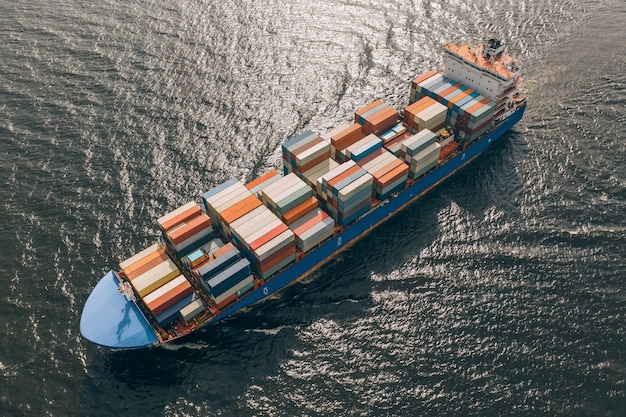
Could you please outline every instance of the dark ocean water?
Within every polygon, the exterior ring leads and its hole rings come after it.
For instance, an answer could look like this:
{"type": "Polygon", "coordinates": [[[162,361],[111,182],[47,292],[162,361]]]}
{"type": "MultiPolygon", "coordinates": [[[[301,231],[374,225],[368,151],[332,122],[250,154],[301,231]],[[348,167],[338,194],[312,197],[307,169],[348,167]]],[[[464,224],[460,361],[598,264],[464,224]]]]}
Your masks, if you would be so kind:
{"type": "Polygon", "coordinates": [[[0,279],[0,416],[626,416],[626,34],[626,4],[622,1],[397,1],[245,2],[173,1],[169,2],[0,0],[0,279]],[[106,271],[158,239],[155,219],[230,177],[248,180],[280,165],[280,143],[307,128],[323,132],[351,118],[354,109],[378,97],[401,109],[406,103],[410,79],[440,64],[440,47],[448,41],[471,42],[492,36],[503,38],[522,62],[530,104],[522,123],[478,160],[302,282],[250,310],[172,346],[136,352],[112,353],[84,341],[79,334],[79,313],[91,289],[106,271]]]}

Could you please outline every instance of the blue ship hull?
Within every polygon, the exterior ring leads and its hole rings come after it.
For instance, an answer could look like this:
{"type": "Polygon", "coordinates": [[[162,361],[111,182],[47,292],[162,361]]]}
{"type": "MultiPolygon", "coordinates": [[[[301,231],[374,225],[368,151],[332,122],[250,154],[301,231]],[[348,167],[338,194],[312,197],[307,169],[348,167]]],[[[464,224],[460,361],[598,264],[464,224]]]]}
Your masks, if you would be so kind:
{"type": "MultiPolygon", "coordinates": [[[[204,322],[199,328],[215,323],[279,291],[285,287],[310,273],[396,213],[417,199],[438,184],[472,161],[518,122],[524,116],[525,104],[509,117],[505,122],[444,164],[426,175],[393,198],[385,201],[365,214],[361,218],[331,239],[273,278],[212,318],[204,322]]],[[[114,271],[110,271],[102,278],[88,298],[81,318],[80,329],[83,336],[99,345],[114,349],[134,349],[157,345],[162,343],[134,300],[128,300],[118,289],[119,279],[114,271]]]]}

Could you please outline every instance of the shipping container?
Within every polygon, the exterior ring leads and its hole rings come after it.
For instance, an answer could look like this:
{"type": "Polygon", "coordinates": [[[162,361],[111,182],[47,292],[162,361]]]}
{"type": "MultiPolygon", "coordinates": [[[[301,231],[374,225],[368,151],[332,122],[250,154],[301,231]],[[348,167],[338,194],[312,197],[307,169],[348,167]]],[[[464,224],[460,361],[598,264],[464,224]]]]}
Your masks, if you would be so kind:
{"type": "Polygon", "coordinates": [[[158,315],[184,298],[193,292],[193,288],[187,279],[182,275],[180,275],[143,297],[143,301],[148,308],[154,315],[158,315]]]}
{"type": "Polygon", "coordinates": [[[163,232],[167,232],[167,231],[181,223],[186,222],[195,217],[201,213],[201,208],[196,202],[190,202],[182,206],[157,219],[157,222],[163,232]]]}
{"type": "Polygon", "coordinates": [[[132,285],[139,296],[143,297],[171,280],[181,274],[175,263],[170,259],[162,262],[158,265],[131,280],[132,285]]]}
{"type": "Polygon", "coordinates": [[[186,322],[189,322],[206,310],[206,307],[201,299],[197,299],[186,306],[180,310],[180,316],[182,320],[186,322]]]}

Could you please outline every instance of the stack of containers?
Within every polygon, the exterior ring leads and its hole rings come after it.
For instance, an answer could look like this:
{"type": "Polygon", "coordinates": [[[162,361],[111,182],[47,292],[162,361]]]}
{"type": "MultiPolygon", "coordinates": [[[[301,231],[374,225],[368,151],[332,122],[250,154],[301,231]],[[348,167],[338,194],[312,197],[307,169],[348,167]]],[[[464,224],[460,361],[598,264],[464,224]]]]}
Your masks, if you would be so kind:
{"type": "Polygon", "coordinates": [[[132,286],[161,325],[166,325],[176,318],[178,311],[190,302],[194,295],[192,286],[165,252],[165,248],[158,245],[153,245],[119,264],[122,272],[130,281],[132,286]]]}
{"type": "Polygon", "coordinates": [[[455,126],[459,132],[459,137],[469,142],[472,142],[489,129],[492,125],[496,107],[496,103],[482,96],[478,96],[461,107],[455,126]]]}
{"type": "Polygon", "coordinates": [[[422,97],[420,84],[434,76],[438,74],[436,70],[433,70],[421,75],[413,80],[411,83],[409,104],[413,103],[422,97]]]}
{"type": "Polygon", "coordinates": [[[380,138],[373,134],[369,134],[369,135],[349,146],[345,149],[341,151],[341,159],[345,161],[346,160],[351,159],[355,161],[359,161],[376,150],[381,148],[383,143],[380,138]]]}
{"type": "Polygon", "coordinates": [[[317,179],[331,170],[337,167],[339,163],[332,159],[327,159],[314,167],[302,173],[301,177],[311,188],[315,188],[317,179]]]}
{"type": "Polygon", "coordinates": [[[204,288],[218,307],[225,303],[229,303],[236,297],[240,296],[249,290],[254,286],[254,281],[249,261],[241,258],[241,252],[232,243],[228,243],[213,253],[213,256],[207,261],[193,270],[193,274],[204,288]]]}
{"type": "Polygon", "coordinates": [[[229,225],[234,221],[258,207],[262,205],[261,201],[247,188],[239,181],[232,179],[223,184],[230,184],[224,187],[221,185],[214,188],[205,193],[202,197],[207,212],[214,223],[222,232],[225,236],[230,237],[230,232],[229,225]]]}
{"type": "Polygon", "coordinates": [[[293,172],[284,177],[265,188],[260,193],[261,201],[278,216],[282,217],[285,213],[312,197],[313,193],[311,187],[293,172]]]}
{"type": "Polygon", "coordinates": [[[286,212],[282,215],[281,219],[285,224],[289,226],[296,221],[311,212],[318,208],[319,203],[316,197],[310,197],[310,198],[299,204],[290,210],[286,212]]]}
{"type": "Polygon", "coordinates": [[[355,111],[355,123],[362,124],[362,130],[365,135],[373,134],[378,135],[388,131],[398,123],[398,111],[392,107],[384,103],[380,100],[377,100],[355,111]]]}
{"type": "Polygon", "coordinates": [[[330,157],[341,163],[346,161],[342,159],[341,151],[357,142],[366,136],[361,129],[361,125],[357,123],[349,125],[345,128],[333,134],[331,138],[330,157]]]}
{"type": "Polygon", "coordinates": [[[418,178],[436,166],[439,160],[440,144],[437,142],[438,136],[428,129],[424,129],[416,134],[404,140],[401,149],[401,156],[409,166],[409,174],[412,179],[418,178]]]}
{"type": "Polygon", "coordinates": [[[408,130],[412,133],[416,133],[424,129],[428,129],[432,131],[437,131],[443,129],[445,125],[448,108],[431,97],[426,96],[407,106],[404,111],[404,122],[408,125],[408,130]]]}
{"type": "Polygon", "coordinates": [[[309,130],[287,141],[282,145],[284,174],[293,172],[302,173],[310,169],[330,157],[330,143],[314,132],[309,130]]]}
{"type": "Polygon", "coordinates": [[[382,200],[387,198],[392,194],[403,188],[408,178],[409,166],[403,162],[386,149],[380,149],[364,158],[357,163],[373,177],[377,199],[382,200]]]}
{"type": "Polygon", "coordinates": [[[283,176],[276,170],[271,170],[265,174],[245,185],[250,190],[253,195],[259,196],[261,190],[271,184],[280,179],[283,176]]]}
{"type": "Polygon", "coordinates": [[[331,213],[336,222],[341,226],[345,226],[367,211],[371,208],[373,188],[373,176],[351,160],[340,165],[318,179],[316,188],[318,195],[325,203],[326,207],[331,213]]]}
{"type": "Polygon", "coordinates": [[[318,245],[333,235],[335,222],[327,213],[316,207],[316,208],[298,219],[291,224],[290,228],[294,233],[296,240],[296,245],[299,250],[305,253],[313,249],[318,245]]]}
{"type": "Polygon", "coordinates": [[[265,279],[295,260],[295,245],[293,232],[271,211],[266,206],[262,205],[230,224],[233,242],[252,260],[252,264],[261,277],[265,279]]]}
{"type": "MultiPolygon", "coordinates": [[[[458,132],[459,138],[471,142],[487,131],[491,127],[496,108],[496,103],[465,86],[440,74],[431,71],[413,81],[411,88],[411,99],[413,103],[426,97],[430,97],[448,108],[446,124],[453,127],[458,132]]],[[[435,131],[439,129],[430,129],[435,131]]]]}
{"type": "Polygon", "coordinates": [[[159,225],[168,246],[181,258],[209,241],[214,237],[211,219],[201,210],[199,205],[194,202],[189,202],[156,220],[159,225]]]}

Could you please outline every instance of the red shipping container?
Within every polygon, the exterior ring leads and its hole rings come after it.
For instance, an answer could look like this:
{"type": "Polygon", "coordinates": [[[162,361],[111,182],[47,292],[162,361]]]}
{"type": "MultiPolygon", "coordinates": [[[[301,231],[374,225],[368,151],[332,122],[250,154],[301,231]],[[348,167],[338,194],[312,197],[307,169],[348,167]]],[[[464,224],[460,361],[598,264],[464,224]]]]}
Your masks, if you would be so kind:
{"type": "Polygon", "coordinates": [[[268,242],[287,230],[289,229],[283,222],[276,227],[271,230],[267,233],[252,242],[250,242],[248,246],[253,252],[261,246],[268,242]]]}

